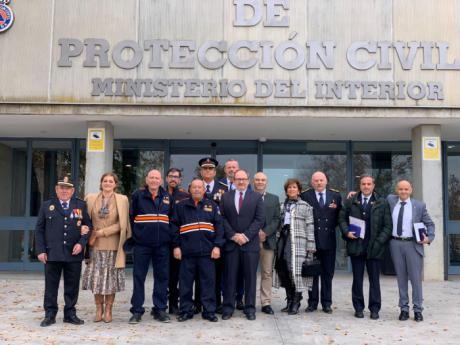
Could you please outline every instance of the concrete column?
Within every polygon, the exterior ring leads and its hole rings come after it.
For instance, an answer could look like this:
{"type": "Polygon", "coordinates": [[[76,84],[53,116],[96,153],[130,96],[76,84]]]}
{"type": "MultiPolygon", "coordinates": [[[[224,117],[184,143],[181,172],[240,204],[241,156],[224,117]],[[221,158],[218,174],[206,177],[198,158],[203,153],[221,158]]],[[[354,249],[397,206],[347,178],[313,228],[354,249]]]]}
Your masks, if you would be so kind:
{"type": "Polygon", "coordinates": [[[100,178],[104,172],[112,171],[113,167],[113,142],[114,132],[112,124],[106,121],[90,121],[86,124],[88,128],[87,141],[85,179],[85,194],[90,193],[98,192],[99,188],[100,178]],[[103,133],[102,143],[96,140],[100,133],[103,133]],[[89,138],[95,133],[96,133],[96,137],[89,138]],[[99,129],[103,131],[96,131],[99,129]]]}
{"type": "Polygon", "coordinates": [[[413,194],[414,198],[422,200],[426,203],[427,209],[435,224],[435,240],[431,245],[425,246],[424,275],[424,280],[444,280],[444,236],[443,213],[443,187],[442,182],[443,178],[442,174],[441,129],[441,125],[420,125],[412,129],[412,150],[413,172],[413,194]],[[439,156],[435,154],[437,151],[431,146],[427,146],[427,138],[437,138],[437,143],[439,152],[439,156]]]}

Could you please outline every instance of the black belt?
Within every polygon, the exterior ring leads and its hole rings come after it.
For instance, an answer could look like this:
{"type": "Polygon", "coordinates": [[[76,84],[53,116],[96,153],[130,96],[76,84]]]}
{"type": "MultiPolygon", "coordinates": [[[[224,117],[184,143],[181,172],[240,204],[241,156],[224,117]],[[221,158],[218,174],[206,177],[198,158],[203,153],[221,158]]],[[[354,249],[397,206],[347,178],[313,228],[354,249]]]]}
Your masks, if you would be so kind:
{"type": "Polygon", "coordinates": [[[402,237],[392,236],[392,240],[393,239],[401,241],[413,241],[413,237],[402,237]]]}

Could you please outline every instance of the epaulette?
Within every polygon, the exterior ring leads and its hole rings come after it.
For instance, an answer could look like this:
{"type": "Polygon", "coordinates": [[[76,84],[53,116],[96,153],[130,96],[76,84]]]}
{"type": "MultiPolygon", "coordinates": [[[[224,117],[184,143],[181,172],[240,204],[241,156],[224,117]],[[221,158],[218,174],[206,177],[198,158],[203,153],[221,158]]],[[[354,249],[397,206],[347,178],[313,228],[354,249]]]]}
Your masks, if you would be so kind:
{"type": "Polygon", "coordinates": [[[307,191],[311,190],[311,188],[307,188],[307,189],[301,191],[301,193],[307,192],[307,191]]]}
{"type": "Polygon", "coordinates": [[[74,197],[74,199],[78,201],[85,202],[84,199],[82,199],[78,197],[74,197]]]}
{"type": "Polygon", "coordinates": [[[143,187],[139,187],[138,191],[139,190],[141,190],[141,191],[146,189],[146,188],[144,185],[143,187]]]}
{"type": "Polygon", "coordinates": [[[179,188],[178,191],[182,192],[186,192],[184,193],[188,192],[184,189],[183,188],[179,188]]]}
{"type": "Polygon", "coordinates": [[[336,192],[336,193],[340,193],[340,191],[336,189],[330,188],[330,190],[336,192]]]}

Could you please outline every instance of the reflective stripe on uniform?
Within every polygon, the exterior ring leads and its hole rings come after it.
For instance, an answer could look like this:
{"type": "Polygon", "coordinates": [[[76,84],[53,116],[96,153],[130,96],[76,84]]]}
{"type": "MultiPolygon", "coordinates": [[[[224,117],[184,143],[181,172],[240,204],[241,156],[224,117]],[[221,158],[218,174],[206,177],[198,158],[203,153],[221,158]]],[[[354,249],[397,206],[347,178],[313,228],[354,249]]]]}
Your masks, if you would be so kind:
{"type": "Polygon", "coordinates": [[[160,214],[145,214],[143,215],[137,215],[134,220],[135,223],[158,223],[156,222],[162,223],[169,224],[169,217],[168,215],[160,214]]]}
{"type": "Polygon", "coordinates": [[[191,232],[199,231],[203,231],[214,232],[214,227],[212,223],[203,222],[199,222],[197,223],[191,223],[183,225],[180,228],[180,234],[183,234],[191,232]]]}

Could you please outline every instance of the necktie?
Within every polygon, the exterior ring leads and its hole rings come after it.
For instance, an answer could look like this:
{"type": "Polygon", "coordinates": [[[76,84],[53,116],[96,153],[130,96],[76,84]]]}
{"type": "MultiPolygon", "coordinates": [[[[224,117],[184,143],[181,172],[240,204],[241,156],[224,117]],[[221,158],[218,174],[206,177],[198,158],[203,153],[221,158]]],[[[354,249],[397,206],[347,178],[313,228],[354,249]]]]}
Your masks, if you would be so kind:
{"type": "Polygon", "coordinates": [[[234,183],[230,182],[229,187],[229,191],[233,190],[233,184],[234,183]]]}
{"type": "Polygon", "coordinates": [[[241,210],[243,205],[243,192],[240,192],[239,201],[239,205],[238,212],[239,214],[241,210]]]}
{"type": "Polygon", "coordinates": [[[362,207],[364,210],[367,206],[368,200],[369,199],[365,197],[363,202],[362,207]]]}
{"type": "Polygon", "coordinates": [[[324,207],[325,203],[324,201],[323,194],[321,191],[319,194],[320,196],[319,201],[320,207],[324,207]]]}
{"type": "Polygon", "coordinates": [[[403,231],[402,227],[403,223],[404,209],[404,205],[407,203],[405,202],[400,202],[400,208],[397,221],[397,234],[398,236],[402,236],[403,231]]]}
{"type": "Polygon", "coordinates": [[[62,208],[65,210],[67,210],[68,206],[68,203],[66,202],[62,202],[62,208]]]}
{"type": "Polygon", "coordinates": [[[210,186],[208,185],[206,185],[206,192],[208,195],[211,191],[210,190],[210,186]]]}

